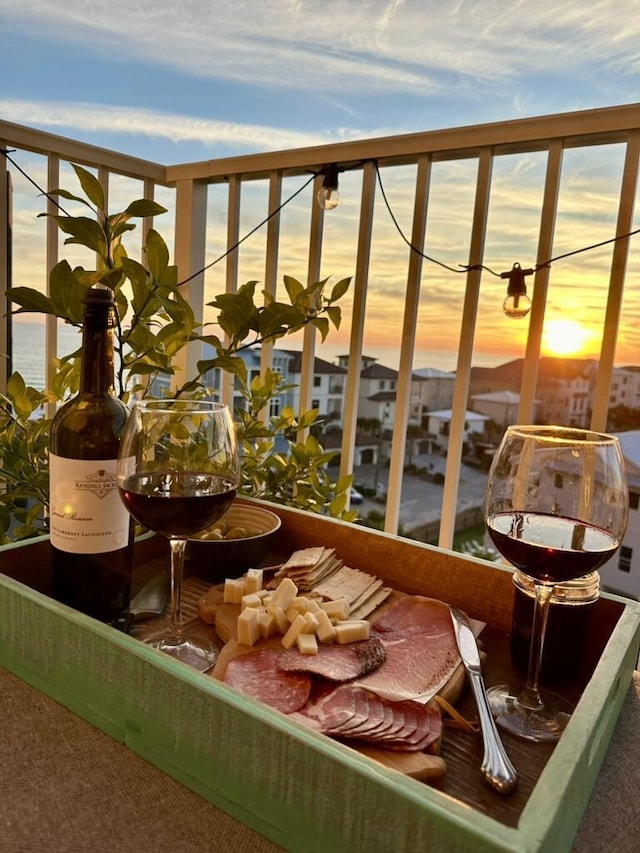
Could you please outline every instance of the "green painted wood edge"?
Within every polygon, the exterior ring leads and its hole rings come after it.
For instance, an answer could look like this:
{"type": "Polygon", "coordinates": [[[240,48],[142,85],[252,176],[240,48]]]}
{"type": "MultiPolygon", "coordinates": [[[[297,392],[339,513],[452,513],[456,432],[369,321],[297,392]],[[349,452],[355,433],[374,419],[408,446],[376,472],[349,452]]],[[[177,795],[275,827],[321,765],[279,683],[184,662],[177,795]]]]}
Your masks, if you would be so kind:
{"type": "Polygon", "coordinates": [[[587,805],[637,666],[640,649],[640,603],[603,592],[602,597],[617,601],[625,606],[613,633],[566,729],[537,783],[521,816],[519,827],[530,845],[526,850],[554,853],[569,849],[587,805]],[[562,791],[562,809],[558,808],[558,791],[562,791]]]}

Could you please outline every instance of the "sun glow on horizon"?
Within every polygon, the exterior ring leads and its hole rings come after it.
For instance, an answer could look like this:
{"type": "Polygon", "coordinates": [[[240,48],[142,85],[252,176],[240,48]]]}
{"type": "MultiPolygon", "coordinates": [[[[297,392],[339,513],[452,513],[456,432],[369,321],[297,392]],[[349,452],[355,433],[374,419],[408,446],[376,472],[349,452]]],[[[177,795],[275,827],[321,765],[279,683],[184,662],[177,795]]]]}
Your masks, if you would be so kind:
{"type": "Polygon", "coordinates": [[[545,321],[543,333],[543,350],[552,355],[561,356],[576,355],[584,352],[591,336],[590,331],[579,321],[566,318],[558,318],[545,321]]]}

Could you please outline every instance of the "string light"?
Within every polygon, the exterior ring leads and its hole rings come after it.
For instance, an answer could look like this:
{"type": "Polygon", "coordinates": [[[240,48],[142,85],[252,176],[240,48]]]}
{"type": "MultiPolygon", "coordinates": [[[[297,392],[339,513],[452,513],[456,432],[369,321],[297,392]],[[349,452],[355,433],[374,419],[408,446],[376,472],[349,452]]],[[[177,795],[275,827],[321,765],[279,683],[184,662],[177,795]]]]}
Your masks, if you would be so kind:
{"type": "Polygon", "coordinates": [[[322,186],[317,194],[317,201],[321,208],[328,211],[336,208],[340,202],[340,194],[338,190],[338,168],[336,164],[332,164],[324,167],[321,172],[324,176],[322,186]]]}
{"type": "Polygon", "coordinates": [[[509,280],[507,295],[503,303],[503,310],[505,315],[513,319],[522,319],[528,314],[531,308],[531,302],[528,296],[525,281],[525,276],[533,273],[533,269],[523,270],[517,261],[510,271],[501,273],[500,277],[509,280]]]}
{"type": "MultiPolygon", "coordinates": [[[[503,303],[503,309],[506,315],[512,318],[524,318],[531,310],[531,302],[527,294],[524,278],[542,268],[550,266],[553,262],[625,239],[640,233],[640,228],[636,229],[624,234],[559,255],[529,269],[522,269],[519,263],[514,263],[512,269],[506,272],[498,273],[484,264],[451,266],[427,255],[411,243],[402,230],[391,208],[384,189],[377,160],[359,162],[354,168],[358,168],[366,162],[374,162],[381,194],[389,214],[400,236],[411,250],[430,262],[455,273],[467,273],[472,270],[484,270],[494,276],[509,280],[506,297],[503,303]]],[[[340,195],[338,191],[338,176],[339,170],[337,164],[329,164],[316,172],[288,198],[278,206],[246,234],[217,258],[179,283],[179,286],[198,276],[225,258],[236,249],[250,236],[262,227],[296,197],[319,175],[323,175],[323,184],[316,197],[319,204],[326,210],[335,209],[340,202],[340,195]]],[[[68,215],[57,201],[37,184],[15,161],[10,155],[14,150],[0,148],[0,153],[40,192],[55,204],[62,213],[68,215]]]]}

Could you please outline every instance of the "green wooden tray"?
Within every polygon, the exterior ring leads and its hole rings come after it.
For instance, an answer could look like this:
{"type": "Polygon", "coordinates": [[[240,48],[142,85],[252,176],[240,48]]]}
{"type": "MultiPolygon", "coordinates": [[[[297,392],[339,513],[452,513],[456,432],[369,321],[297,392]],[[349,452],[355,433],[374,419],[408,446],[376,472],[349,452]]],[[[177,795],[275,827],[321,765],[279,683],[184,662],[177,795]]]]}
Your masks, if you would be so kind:
{"type": "MultiPolygon", "coordinates": [[[[0,664],[80,715],[243,823],[290,851],[459,851],[569,851],[635,669],[640,641],[640,604],[603,595],[602,633],[593,670],[565,733],[544,764],[515,819],[505,823],[498,810],[508,810],[510,802],[500,797],[496,817],[463,801],[449,791],[434,789],[380,766],[340,744],[289,721],[285,716],[239,695],[209,677],[186,668],[136,640],[52,600],[46,594],[47,540],[0,548],[0,664]]],[[[283,519],[279,545],[290,551],[304,544],[334,544],[347,563],[371,571],[409,592],[420,591],[443,598],[494,625],[499,635],[510,622],[511,572],[431,547],[288,509],[276,509],[283,519]]]]}

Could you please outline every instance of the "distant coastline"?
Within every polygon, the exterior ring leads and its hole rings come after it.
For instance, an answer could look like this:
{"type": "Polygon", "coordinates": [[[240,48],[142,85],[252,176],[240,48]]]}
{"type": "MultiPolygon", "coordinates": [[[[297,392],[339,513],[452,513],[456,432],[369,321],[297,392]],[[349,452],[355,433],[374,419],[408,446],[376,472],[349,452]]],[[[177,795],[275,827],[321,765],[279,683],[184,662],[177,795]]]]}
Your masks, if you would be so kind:
{"type": "MultiPolygon", "coordinates": [[[[24,379],[26,384],[40,390],[44,389],[46,382],[45,341],[45,325],[41,322],[35,321],[13,322],[12,335],[12,359],[11,368],[12,372],[20,372],[24,379]]],[[[58,356],[66,355],[75,350],[81,343],[79,330],[69,325],[59,324],[58,331],[58,356]]]]}

